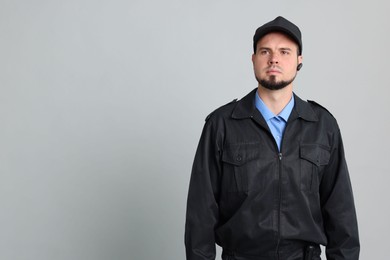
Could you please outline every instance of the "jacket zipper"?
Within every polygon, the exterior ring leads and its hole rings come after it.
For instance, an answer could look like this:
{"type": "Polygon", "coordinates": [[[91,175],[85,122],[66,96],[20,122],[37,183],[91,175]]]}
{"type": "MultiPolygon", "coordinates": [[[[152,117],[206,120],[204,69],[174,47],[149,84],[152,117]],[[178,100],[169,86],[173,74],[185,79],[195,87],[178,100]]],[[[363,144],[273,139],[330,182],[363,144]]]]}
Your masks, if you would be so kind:
{"type": "MultiPolygon", "coordinates": [[[[278,152],[278,179],[279,177],[278,184],[278,197],[279,195],[278,201],[279,205],[278,206],[278,238],[276,248],[276,260],[280,260],[279,250],[281,238],[281,209],[282,189],[282,178],[281,180],[282,174],[281,175],[282,170],[281,163],[283,156],[282,151],[281,153],[283,142],[283,137],[282,140],[280,150],[279,149],[277,144],[272,134],[269,130],[258,123],[254,120],[253,115],[249,117],[253,120],[263,128],[267,131],[272,140],[274,140],[275,147],[278,152]]],[[[286,126],[284,133],[285,133],[288,125],[287,123],[286,126]]]]}
{"type": "Polygon", "coordinates": [[[278,204],[279,202],[278,209],[278,239],[276,249],[276,259],[278,260],[280,259],[279,250],[281,238],[281,209],[282,191],[282,178],[281,173],[282,169],[281,164],[283,156],[283,155],[280,151],[278,154],[278,173],[279,181],[278,179],[279,184],[278,189],[278,204]]]}

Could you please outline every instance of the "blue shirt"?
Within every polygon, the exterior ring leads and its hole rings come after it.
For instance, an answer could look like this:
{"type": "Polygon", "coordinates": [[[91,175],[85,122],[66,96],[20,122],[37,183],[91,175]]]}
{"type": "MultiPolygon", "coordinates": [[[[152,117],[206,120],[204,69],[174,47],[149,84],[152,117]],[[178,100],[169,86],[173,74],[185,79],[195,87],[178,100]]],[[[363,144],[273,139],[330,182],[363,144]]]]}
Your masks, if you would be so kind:
{"type": "Polygon", "coordinates": [[[277,144],[279,152],[280,151],[281,145],[282,140],[287,121],[291,113],[294,106],[294,94],[288,104],[284,108],[278,115],[273,114],[261,99],[256,91],[255,100],[255,106],[260,112],[264,118],[277,144]]]}

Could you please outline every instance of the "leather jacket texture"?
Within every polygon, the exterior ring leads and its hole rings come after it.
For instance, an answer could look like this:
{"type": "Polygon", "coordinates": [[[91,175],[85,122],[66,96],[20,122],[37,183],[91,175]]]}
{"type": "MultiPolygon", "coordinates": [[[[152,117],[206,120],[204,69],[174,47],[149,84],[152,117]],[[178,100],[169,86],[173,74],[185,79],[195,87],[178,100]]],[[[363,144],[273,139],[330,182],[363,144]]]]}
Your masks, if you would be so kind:
{"type": "Polygon", "coordinates": [[[188,195],[185,230],[186,260],[214,260],[216,256],[215,243],[223,248],[222,259],[251,260],[263,260],[268,259],[293,260],[304,259],[306,245],[315,245],[316,250],[312,259],[319,259],[320,250],[319,245],[325,245],[327,260],[358,260],[360,247],[357,221],[351,184],[346,162],[340,130],[334,117],[324,108],[312,101],[306,102],[294,94],[295,104],[287,123],[280,151],[264,119],[254,104],[256,89],[240,100],[232,102],[217,109],[207,117],[197,149],[192,169],[188,195]]]}

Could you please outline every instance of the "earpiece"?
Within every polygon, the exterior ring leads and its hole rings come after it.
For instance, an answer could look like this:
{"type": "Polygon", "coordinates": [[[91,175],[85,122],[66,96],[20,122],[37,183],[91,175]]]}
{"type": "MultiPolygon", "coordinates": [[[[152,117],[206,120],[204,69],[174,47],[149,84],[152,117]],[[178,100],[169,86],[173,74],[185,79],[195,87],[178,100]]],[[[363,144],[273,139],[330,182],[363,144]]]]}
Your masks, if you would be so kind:
{"type": "Polygon", "coordinates": [[[303,64],[301,62],[299,65],[298,63],[297,70],[298,71],[302,68],[303,64]]]}

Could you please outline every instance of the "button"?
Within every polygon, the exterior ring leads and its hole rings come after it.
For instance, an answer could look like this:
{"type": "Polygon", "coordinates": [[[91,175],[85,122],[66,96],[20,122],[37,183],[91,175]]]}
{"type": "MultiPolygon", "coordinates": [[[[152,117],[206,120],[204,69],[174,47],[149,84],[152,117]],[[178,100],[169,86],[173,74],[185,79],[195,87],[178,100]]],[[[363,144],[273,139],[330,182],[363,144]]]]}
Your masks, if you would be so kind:
{"type": "Polygon", "coordinates": [[[241,155],[237,155],[236,159],[239,163],[240,161],[241,163],[242,159],[241,155]]]}

